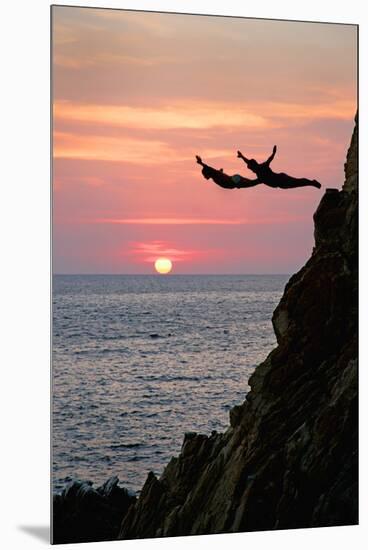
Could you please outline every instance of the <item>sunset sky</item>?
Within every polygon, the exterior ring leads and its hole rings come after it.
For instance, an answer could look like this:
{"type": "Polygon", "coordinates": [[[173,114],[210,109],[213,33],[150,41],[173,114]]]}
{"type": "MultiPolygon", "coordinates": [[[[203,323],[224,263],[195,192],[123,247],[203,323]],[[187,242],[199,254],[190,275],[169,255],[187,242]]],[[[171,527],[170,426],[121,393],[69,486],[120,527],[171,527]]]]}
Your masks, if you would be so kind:
{"type": "Polygon", "coordinates": [[[118,11],[114,10],[53,7],[53,102],[54,112],[53,237],[54,273],[154,273],[154,261],[161,256],[172,259],[174,273],[291,273],[300,268],[310,254],[313,244],[313,214],[326,187],[341,187],[347,147],[350,141],[356,107],[356,26],[118,11]],[[247,156],[261,161],[270,156],[274,143],[279,148],[272,166],[274,171],[319,180],[323,190],[313,188],[278,190],[261,185],[251,189],[224,190],[202,177],[194,155],[200,154],[204,161],[229,173],[255,177],[236,156],[238,148],[247,156]]]}

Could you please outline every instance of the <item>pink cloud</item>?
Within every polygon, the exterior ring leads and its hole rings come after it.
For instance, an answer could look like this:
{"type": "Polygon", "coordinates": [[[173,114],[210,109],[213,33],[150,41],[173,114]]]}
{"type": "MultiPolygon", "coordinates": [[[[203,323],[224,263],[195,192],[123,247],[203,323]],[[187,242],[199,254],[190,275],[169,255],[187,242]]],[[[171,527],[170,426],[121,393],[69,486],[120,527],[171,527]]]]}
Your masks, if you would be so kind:
{"type": "Polygon", "coordinates": [[[293,221],[299,221],[306,218],[302,216],[291,215],[287,216],[285,216],[267,218],[247,219],[243,218],[239,219],[202,218],[130,218],[114,219],[104,218],[86,221],[89,223],[97,223],[117,225],[243,225],[252,224],[259,225],[281,223],[289,223],[293,221]]]}
{"type": "Polygon", "coordinates": [[[180,262],[187,262],[191,264],[197,260],[203,261],[204,259],[218,254],[219,251],[214,250],[192,249],[183,249],[177,248],[172,242],[156,240],[158,241],[139,242],[131,243],[128,252],[129,255],[133,256],[138,262],[151,263],[155,262],[158,257],[168,257],[173,263],[180,262]]]}

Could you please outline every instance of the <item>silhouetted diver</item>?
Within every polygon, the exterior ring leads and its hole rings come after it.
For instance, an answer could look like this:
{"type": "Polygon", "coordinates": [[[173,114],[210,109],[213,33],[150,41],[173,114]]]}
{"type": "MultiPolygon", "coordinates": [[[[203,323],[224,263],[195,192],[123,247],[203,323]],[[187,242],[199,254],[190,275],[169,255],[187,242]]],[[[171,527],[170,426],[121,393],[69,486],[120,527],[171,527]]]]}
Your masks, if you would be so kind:
{"type": "Polygon", "coordinates": [[[229,189],[248,187],[252,187],[261,183],[258,179],[252,180],[248,179],[236,174],[237,175],[230,176],[224,173],[222,168],[218,170],[204,163],[200,157],[196,154],[197,163],[203,167],[202,172],[203,176],[207,179],[211,179],[218,185],[224,188],[229,189]]]}
{"type": "Polygon", "coordinates": [[[316,180],[311,180],[304,178],[295,178],[283,173],[276,173],[271,170],[270,165],[276,153],[277,148],[274,146],[271,156],[264,163],[259,163],[253,159],[246,159],[239,150],[237,156],[243,159],[250,170],[257,174],[257,178],[253,180],[243,177],[237,174],[232,176],[225,174],[222,168],[219,171],[204,163],[200,157],[196,154],[197,163],[203,167],[202,172],[203,176],[207,179],[212,179],[218,185],[226,189],[243,188],[253,187],[262,183],[273,188],[280,188],[285,189],[310,186],[321,188],[321,184],[316,180]]]}
{"type": "Polygon", "coordinates": [[[312,186],[317,188],[321,188],[321,184],[316,180],[310,180],[306,178],[295,178],[284,173],[276,173],[271,170],[270,165],[275,156],[277,148],[275,144],[271,155],[264,163],[259,163],[254,159],[248,159],[242,155],[242,153],[238,150],[237,156],[242,159],[247,164],[248,168],[256,174],[259,182],[274,188],[280,188],[285,189],[309,186],[312,186]]]}

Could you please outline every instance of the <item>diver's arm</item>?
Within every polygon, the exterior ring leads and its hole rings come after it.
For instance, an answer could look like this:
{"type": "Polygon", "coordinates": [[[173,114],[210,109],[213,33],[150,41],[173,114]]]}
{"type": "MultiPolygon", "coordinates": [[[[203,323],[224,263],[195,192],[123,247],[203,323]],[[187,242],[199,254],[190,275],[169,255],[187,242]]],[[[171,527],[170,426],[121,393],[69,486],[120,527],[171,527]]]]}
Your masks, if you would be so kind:
{"type": "Polygon", "coordinates": [[[267,163],[268,167],[274,158],[277,150],[276,144],[273,148],[273,151],[271,155],[265,162],[266,165],[267,163]]]}
{"type": "Polygon", "coordinates": [[[239,151],[237,151],[237,157],[240,158],[248,165],[249,159],[248,159],[239,151]]]}

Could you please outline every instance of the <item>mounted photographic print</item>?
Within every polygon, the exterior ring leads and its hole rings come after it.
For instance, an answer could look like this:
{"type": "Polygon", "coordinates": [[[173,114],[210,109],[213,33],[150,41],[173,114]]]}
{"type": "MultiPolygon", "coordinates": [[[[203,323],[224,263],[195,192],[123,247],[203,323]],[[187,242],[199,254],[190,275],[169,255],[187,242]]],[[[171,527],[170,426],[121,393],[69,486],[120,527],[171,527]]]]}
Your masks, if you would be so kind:
{"type": "Polygon", "coordinates": [[[357,25],[54,6],[52,12],[53,202],[52,484],[53,544],[347,525],[358,523],[357,348],[358,303],[357,190],[358,180],[357,25]]]}

